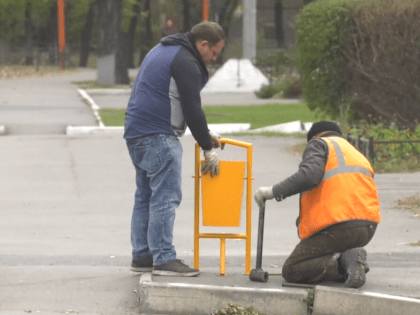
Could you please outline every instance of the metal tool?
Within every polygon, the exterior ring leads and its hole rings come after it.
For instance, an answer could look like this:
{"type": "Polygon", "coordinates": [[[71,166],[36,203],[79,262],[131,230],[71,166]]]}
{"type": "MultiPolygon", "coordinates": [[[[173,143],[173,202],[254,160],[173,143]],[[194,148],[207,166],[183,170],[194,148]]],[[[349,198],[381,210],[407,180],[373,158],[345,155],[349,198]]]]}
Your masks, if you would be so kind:
{"type": "Polygon", "coordinates": [[[261,269],[262,265],[262,258],[263,242],[264,226],[265,206],[261,207],[260,206],[259,213],[258,234],[257,249],[257,253],[256,268],[251,270],[249,277],[251,281],[262,282],[267,282],[269,277],[269,274],[261,269]]]}

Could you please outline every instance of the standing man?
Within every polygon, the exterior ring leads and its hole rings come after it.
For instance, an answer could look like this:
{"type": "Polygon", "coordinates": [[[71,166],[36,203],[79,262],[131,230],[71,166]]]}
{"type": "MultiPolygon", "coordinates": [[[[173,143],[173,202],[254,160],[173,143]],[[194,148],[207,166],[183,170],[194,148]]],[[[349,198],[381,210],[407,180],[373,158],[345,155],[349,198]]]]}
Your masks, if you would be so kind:
{"type": "Polygon", "coordinates": [[[283,276],[286,281],[296,283],[316,283],[326,281],[333,281],[344,282],[345,287],[358,288],[364,285],[369,268],[367,264],[367,253],[363,247],[369,243],[375,233],[377,225],[380,221],[379,199],[376,186],[373,179],[374,171],[368,160],[348,142],[342,136],[342,132],[336,123],[327,121],[322,121],[313,124],[307,135],[308,144],[303,154],[303,158],[296,173],[283,181],[271,187],[260,187],[256,192],[254,197],[260,207],[264,206],[265,201],[275,198],[278,202],[294,194],[300,193],[300,214],[297,221],[298,233],[301,240],[292,253],[285,262],[282,269],[283,276]]]}
{"type": "Polygon", "coordinates": [[[211,177],[219,173],[219,159],[214,149],[221,146],[218,135],[210,131],[201,104],[200,92],[208,80],[208,73],[205,62],[214,61],[224,46],[225,42],[225,35],[221,26],[213,22],[203,22],[194,26],[189,33],[167,36],[147,54],[140,68],[128,105],[125,121],[125,131],[124,135],[132,161],[136,171],[136,181],[137,187],[131,225],[132,259],[131,270],[140,272],[151,271],[155,275],[178,276],[195,276],[199,274],[199,270],[191,268],[176,258],[176,252],[172,244],[175,212],[181,201],[181,180],[182,148],[178,137],[182,136],[188,126],[193,136],[203,150],[205,161],[202,171],[204,175],[210,171],[211,177]]]}

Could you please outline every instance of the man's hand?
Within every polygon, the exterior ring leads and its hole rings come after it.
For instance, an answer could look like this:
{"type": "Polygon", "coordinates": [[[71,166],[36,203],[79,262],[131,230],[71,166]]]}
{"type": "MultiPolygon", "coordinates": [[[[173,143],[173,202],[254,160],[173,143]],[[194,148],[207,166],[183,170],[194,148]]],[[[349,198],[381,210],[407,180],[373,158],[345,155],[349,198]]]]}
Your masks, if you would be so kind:
{"type": "Polygon", "coordinates": [[[274,198],[272,186],[270,187],[260,187],[256,192],[254,196],[254,198],[257,203],[259,207],[263,207],[265,203],[266,200],[270,200],[274,198]]]}
{"type": "Polygon", "coordinates": [[[207,174],[209,170],[212,178],[214,175],[218,175],[220,171],[219,164],[219,159],[214,149],[212,149],[208,151],[204,151],[205,162],[201,170],[202,174],[207,174]]]}
{"type": "Polygon", "coordinates": [[[222,151],[223,150],[225,145],[225,143],[221,143],[220,140],[222,137],[215,132],[211,131],[209,131],[210,137],[211,135],[211,140],[214,148],[219,148],[220,146],[222,151]]]}

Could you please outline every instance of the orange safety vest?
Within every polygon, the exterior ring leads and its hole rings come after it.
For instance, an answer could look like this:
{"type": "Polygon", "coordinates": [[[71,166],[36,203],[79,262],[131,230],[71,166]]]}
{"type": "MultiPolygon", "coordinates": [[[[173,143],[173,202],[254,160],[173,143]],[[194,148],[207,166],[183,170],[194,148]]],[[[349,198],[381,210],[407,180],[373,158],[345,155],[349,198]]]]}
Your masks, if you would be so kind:
{"type": "Polygon", "coordinates": [[[368,220],[380,223],[379,199],[376,186],[373,179],[374,171],[368,160],[346,140],[340,137],[324,137],[320,138],[328,144],[329,152],[324,171],[324,175],[320,184],[314,188],[301,194],[300,203],[300,221],[298,229],[299,238],[304,239],[323,229],[336,223],[352,220],[368,220]]]}

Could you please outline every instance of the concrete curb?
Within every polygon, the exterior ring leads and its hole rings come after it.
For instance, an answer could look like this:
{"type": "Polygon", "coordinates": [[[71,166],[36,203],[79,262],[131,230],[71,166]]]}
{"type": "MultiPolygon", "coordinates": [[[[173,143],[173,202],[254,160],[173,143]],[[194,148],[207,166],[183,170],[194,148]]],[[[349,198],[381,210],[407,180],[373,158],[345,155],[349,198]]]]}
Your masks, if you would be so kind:
{"type": "MultiPolygon", "coordinates": [[[[208,124],[208,127],[210,130],[220,134],[229,134],[240,133],[249,131],[251,125],[248,123],[224,123],[220,124],[208,124]]],[[[191,135],[191,131],[188,127],[185,132],[185,136],[190,135],[191,135]]]]}
{"type": "Polygon", "coordinates": [[[78,92],[83,99],[88,103],[91,108],[96,120],[98,123],[99,127],[105,127],[103,123],[99,114],[99,110],[100,108],[89,95],[85,90],[81,89],[77,89],[78,92]]]}
{"type": "Polygon", "coordinates": [[[268,132],[274,132],[293,133],[302,133],[306,134],[308,132],[312,125],[312,123],[303,123],[299,120],[295,121],[265,127],[252,130],[252,131],[257,133],[268,132]]]}
{"type": "Polygon", "coordinates": [[[66,135],[69,136],[95,135],[120,135],[122,136],[124,132],[124,127],[115,127],[95,126],[67,126],[66,131],[66,135]]]}
{"type": "Polygon", "coordinates": [[[305,301],[308,297],[308,290],[300,289],[263,289],[209,285],[199,285],[179,283],[160,283],[149,280],[147,275],[142,275],[140,282],[139,298],[140,304],[140,312],[147,314],[173,314],[208,315],[215,311],[223,309],[230,303],[236,304],[246,307],[253,307],[257,310],[268,315],[283,314],[307,314],[307,305],[305,301]]]}
{"type": "Polygon", "coordinates": [[[323,286],[316,286],[313,310],[312,315],[325,315],[329,314],[340,315],[357,314],[364,315],[411,315],[420,313],[420,300],[390,295],[368,292],[360,292],[355,289],[340,289],[323,286]]]}
{"type": "Polygon", "coordinates": [[[371,315],[409,315],[418,314],[420,310],[420,300],[416,299],[377,293],[360,291],[356,289],[341,288],[318,285],[313,289],[305,288],[257,288],[237,286],[196,284],[177,282],[154,282],[151,272],[140,275],[139,292],[140,310],[141,314],[182,314],[199,315],[204,314],[208,315],[215,311],[225,309],[229,303],[247,307],[254,307],[257,311],[268,315],[291,314],[305,315],[309,314],[316,315],[346,315],[350,314],[371,315]],[[312,312],[308,311],[308,302],[312,307],[312,312]]]}

